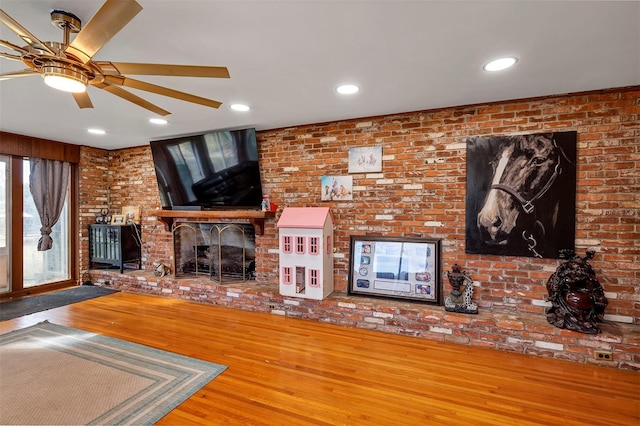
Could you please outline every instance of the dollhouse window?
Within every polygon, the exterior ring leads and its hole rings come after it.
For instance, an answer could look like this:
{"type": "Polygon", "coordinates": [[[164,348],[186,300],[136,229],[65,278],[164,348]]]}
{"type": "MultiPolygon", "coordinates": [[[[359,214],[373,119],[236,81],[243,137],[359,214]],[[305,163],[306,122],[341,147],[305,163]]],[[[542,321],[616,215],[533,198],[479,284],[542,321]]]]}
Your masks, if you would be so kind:
{"type": "Polygon", "coordinates": [[[292,282],[292,268],[290,267],[283,267],[282,270],[282,280],[283,284],[291,284],[292,282]]]}
{"type": "Polygon", "coordinates": [[[305,237],[303,236],[297,236],[296,239],[296,253],[301,254],[305,253],[305,237]]]}
{"type": "Polygon", "coordinates": [[[331,236],[329,235],[327,236],[326,237],[326,253],[329,254],[332,252],[331,241],[331,236]]]}
{"type": "Polygon", "coordinates": [[[292,237],[290,236],[283,236],[282,242],[283,252],[286,253],[291,253],[292,251],[292,237]]]}
{"type": "Polygon", "coordinates": [[[319,287],[319,281],[320,271],[317,269],[310,269],[309,272],[309,283],[310,287],[319,287]]]}
{"type": "Polygon", "coordinates": [[[309,253],[315,255],[319,254],[319,238],[317,237],[309,237],[309,253]]]}

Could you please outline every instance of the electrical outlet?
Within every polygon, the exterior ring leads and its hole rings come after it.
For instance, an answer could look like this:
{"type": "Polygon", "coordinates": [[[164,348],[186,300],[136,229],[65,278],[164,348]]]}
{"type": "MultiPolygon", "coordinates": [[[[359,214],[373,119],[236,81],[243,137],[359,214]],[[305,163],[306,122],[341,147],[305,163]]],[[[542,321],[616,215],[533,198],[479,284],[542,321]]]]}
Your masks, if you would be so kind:
{"type": "Polygon", "coordinates": [[[274,303],[269,303],[268,306],[269,309],[272,310],[276,309],[276,304],[274,303]]]}
{"type": "Polygon", "coordinates": [[[613,356],[612,352],[606,351],[600,351],[596,350],[595,352],[594,350],[594,356],[596,360],[605,361],[611,361],[613,360],[613,356]]]}

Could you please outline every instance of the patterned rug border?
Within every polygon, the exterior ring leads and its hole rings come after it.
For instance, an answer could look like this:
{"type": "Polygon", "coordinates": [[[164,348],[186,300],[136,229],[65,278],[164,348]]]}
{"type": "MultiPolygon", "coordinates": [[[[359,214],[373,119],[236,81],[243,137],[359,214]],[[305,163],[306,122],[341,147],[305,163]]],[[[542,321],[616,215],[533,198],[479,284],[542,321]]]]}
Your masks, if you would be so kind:
{"type": "Polygon", "coordinates": [[[154,381],[154,385],[132,398],[126,399],[115,407],[92,420],[89,424],[122,424],[152,425],[224,371],[227,366],[209,362],[119,339],[51,323],[46,321],[34,325],[0,335],[0,346],[31,339],[55,338],[56,350],[94,362],[144,377],[154,381]]]}

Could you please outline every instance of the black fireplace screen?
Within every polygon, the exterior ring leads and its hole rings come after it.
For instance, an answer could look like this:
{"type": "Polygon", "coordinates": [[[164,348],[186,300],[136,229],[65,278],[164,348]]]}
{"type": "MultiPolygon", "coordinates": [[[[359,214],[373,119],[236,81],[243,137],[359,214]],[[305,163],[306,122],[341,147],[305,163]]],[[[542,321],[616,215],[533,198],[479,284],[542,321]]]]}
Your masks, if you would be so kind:
{"type": "Polygon", "coordinates": [[[228,281],[245,281],[255,278],[255,230],[252,225],[219,223],[181,223],[173,229],[174,261],[175,276],[208,276],[217,282],[228,281]]]}

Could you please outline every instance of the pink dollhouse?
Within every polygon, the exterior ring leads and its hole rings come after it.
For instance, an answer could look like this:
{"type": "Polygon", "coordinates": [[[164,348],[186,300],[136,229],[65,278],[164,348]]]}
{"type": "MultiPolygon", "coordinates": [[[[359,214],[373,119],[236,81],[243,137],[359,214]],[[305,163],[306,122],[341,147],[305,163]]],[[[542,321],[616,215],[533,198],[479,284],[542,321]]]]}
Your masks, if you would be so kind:
{"type": "Polygon", "coordinates": [[[333,290],[333,217],[329,207],[287,207],[283,211],[278,222],[280,254],[279,287],[280,295],[321,300],[328,296],[333,290]]]}

